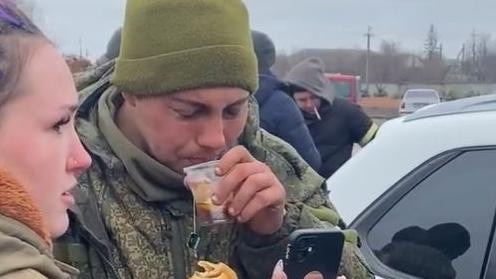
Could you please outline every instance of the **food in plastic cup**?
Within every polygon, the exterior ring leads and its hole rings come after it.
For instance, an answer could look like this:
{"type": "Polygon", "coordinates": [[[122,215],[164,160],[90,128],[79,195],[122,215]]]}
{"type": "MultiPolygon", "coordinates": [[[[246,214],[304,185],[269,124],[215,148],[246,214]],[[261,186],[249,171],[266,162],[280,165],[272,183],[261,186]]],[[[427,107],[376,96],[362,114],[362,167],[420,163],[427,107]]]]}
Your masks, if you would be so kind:
{"type": "Polygon", "coordinates": [[[229,222],[229,219],[225,211],[225,205],[214,205],[211,198],[215,187],[216,187],[220,177],[215,174],[215,169],[218,165],[218,161],[211,161],[191,166],[184,168],[184,172],[186,175],[186,184],[191,190],[194,197],[196,209],[197,224],[205,226],[229,222]]]}

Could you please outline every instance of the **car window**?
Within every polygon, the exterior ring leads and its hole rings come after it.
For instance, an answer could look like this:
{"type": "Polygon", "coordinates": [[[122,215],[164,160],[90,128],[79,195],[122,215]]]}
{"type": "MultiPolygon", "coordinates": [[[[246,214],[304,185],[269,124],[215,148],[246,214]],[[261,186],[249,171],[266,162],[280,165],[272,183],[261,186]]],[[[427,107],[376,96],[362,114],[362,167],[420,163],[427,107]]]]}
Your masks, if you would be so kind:
{"type": "Polygon", "coordinates": [[[436,92],[432,91],[411,91],[407,93],[407,98],[410,99],[420,98],[427,99],[431,99],[435,100],[438,98],[438,94],[436,92]]]}
{"type": "Polygon", "coordinates": [[[424,278],[479,278],[495,213],[496,198],[496,150],[481,150],[467,152],[461,155],[438,170],[421,182],[401,199],[372,227],[367,236],[368,245],[382,262],[395,269],[416,276],[424,278]]]}
{"type": "Polygon", "coordinates": [[[351,88],[350,90],[350,85],[348,82],[342,81],[332,81],[331,83],[334,87],[335,92],[337,97],[347,98],[350,96],[351,88]]]}

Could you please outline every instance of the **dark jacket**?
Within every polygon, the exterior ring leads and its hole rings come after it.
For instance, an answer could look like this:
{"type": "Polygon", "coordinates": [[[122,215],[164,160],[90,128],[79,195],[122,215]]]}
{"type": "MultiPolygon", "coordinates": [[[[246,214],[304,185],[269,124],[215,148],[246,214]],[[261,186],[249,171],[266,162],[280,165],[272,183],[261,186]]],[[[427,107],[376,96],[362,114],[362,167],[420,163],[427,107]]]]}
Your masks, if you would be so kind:
{"type": "Polygon", "coordinates": [[[315,170],[319,170],[321,163],[321,159],[302,116],[298,108],[294,102],[285,92],[281,91],[282,83],[274,76],[270,70],[276,59],[276,53],[274,44],[270,37],[266,34],[258,31],[252,30],[252,36],[254,49],[257,57],[259,76],[259,90],[254,94],[259,105],[260,117],[260,126],[270,133],[282,139],[291,145],[308,164],[315,170]]]}
{"type": "Polygon", "coordinates": [[[319,170],[321,165],[321,158],[303,118],[302,114],[292,99],[284,92],[280,90],[281,82],[278,81],[273,74],[269,72],[259,75],[259,89],[256,93],[255,96],[259,104],[260,112],[260,126],[272,134],[282,139],[294,147],[306,162],[315,170],[319,170]]]}
{"type": "Polygon", "coordinates": [[[291,86],[311,93],[317,96],[321,99],[321,105],[318,109],[321,120],[316,115],[303,112],[306,122],[322,160],[322,164],[319,173],[323,178],[328,178],[351,157],[354,142],[363,146],[373,139],[377,130],[377,126],[363,111],[359,106],[345,99],[339,98],[335,98],[332,86],[324,74],[325,72],[323,62],[317,58],[309,58],[296,65],[287,75],[286,80],[291,86]]]}
{"type": "Polygon", "coordinates": [[[335,98],[332,106],[324,100],[319,111],[322,119],[318,121],[317,116],[304,113],[305,120],[322,159],[322,165],[320,169],[319,174],[325,178],[329,177],[347,161],[351,156],[354,143],[360,143],[371,128],[375,125],[359,106],[341,98],[335,98]]]}

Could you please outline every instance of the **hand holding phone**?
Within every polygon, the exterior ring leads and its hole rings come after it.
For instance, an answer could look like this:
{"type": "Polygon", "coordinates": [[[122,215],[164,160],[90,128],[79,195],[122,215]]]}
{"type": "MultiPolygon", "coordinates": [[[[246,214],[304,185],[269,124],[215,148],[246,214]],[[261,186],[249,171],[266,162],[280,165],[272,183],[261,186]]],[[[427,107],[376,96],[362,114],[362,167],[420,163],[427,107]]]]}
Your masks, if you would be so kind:
{"type": "Polygon", "coordinates": [[[302,279],[310,273],[315,271],[320,273],[322,279],[336,279],[341,259],[344,242],[344,235],[341,231],[332,229],[305,229],[303,230],[297,230],[290,235],[289,241],[286,252],[284,263],[284,270],[288,279],[302,279]]]}

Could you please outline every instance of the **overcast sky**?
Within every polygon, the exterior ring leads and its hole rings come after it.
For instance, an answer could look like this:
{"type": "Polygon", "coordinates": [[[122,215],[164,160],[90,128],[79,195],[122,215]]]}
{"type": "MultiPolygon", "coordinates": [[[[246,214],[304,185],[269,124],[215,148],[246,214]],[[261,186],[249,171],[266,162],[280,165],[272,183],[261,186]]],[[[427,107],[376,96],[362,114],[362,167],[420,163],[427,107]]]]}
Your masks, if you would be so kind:
{"type": "MultiPolygon", "coordinates": [[[[496,39],[496,0],[338,0],[244,0],[249,9],[252,27],[267,33],[272,37],[278,49],[287,52],[292,52],[302,48],[365,48],[366,41],[363,35],[367,29],[367,24],[373,27],[372,49],[377,49],[382,40],[398,41],[403,49],[421,53],[426,35],[431,23],[436,26],[446,55],[453,57],[459,52],[464,42],[468,41],[473,30],[490,35],[496,39]]],[[[69,54],[78,54],[81,42],[84,55],[87,50],[91,58],[99,57],[104,51],[107,41],[115,29],[122,24],[125,4],[125,0],[27,0],[35,3],[36,8],[35,16],[42,27],[57,43],[63,52],[69,54]]]]}

